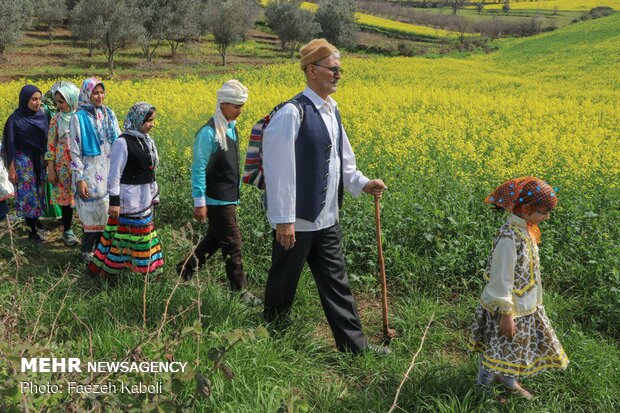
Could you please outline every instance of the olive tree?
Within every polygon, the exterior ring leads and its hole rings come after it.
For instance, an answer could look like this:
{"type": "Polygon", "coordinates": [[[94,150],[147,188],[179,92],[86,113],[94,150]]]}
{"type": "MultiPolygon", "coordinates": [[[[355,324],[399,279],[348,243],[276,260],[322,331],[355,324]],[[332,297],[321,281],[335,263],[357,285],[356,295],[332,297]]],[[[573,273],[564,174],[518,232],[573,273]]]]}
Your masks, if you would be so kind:
{"type": "Polygon", "coordinates": [[[27,19],[26,10],[24,9],[22,0],[2,0],[0,3],[0,57],[1,59],[6,48],[6,47],[17,42],[21,35],[21,31],[24,25],[24,21],[27,19]]]}
{"type": "Polygon", "coordinates": [[[68,13],[67,6],[65,0],[37,0],[35,4],[35,17],[38,24],[45,27],[48,34],[49,44],[51,45],[53,41],[54,30],[59,27],[67,17],[68,13]]]}
{"type": "Polygon", "coordinates": [[[448,4],[452,10],[453,14],[456,15],[459,9],[463,8],[466,2],[466,0],[448,0],[448,4]]]}
{"type": "Polygon", "coordinates": [[[144,28],[144,34],[140,40],[140,45],[148,63],[152,62],[153,55],[163,41],[164,41],[166,28],[170,24],[172,9],[172,4],[175,0],[152,0],[145,2],[141,2],[139,6],[142,24],[144,28]]]}
{"type": "Polygon", "coordinates": [[[317,11],[315,17],[321,28],[321,36],[337,46],[347,47],[351,47],[355,46],[359,29],[355,19],[355,0],[321,0],[317,11]]]}
{"type": "Polygon", "coordinates": [[[300,8],[301,0],[277,0],[279,1],[270,2],[265,9],[265,16],[267,23],[280,38],[282,50],[289,50],[291,58],[300,46],[315,37],[320,32],[321,27],[315,20],[312,12],[300,8]]]}
{"type": "Polygon", "coordinates": [[[73,10],[73,21],[74,35],[79,39],[89,41],[102,48],[107,59],[109,75],[114,75],[114,59],[118,50],[129,45],[139,43],[145,34],[145,29],[141,23],[142,17],[137,0],[80,0],[73,10]]]}
{"type": "Polygon", "coordinates": [[[222,64],[226,66],[226,57],[229,47],[234,45],[244,40],[247,35],[247,30],[252,27],[257,16],[257,8],[255,2],[246,0],[227,0],[223,1],[213,0],[208,3],[205,12],[205,23],[208,30],[213,36],[218,52],[222,59],[222,64]]]}
{"type": "Polygon", "coordinates": [[[201,4],[200,0],[171,0],[169,20],[163,36],[170,46],[172,55],[175,56],[178,46],[182,43],[186,42],[190,39],[200,37],[200,20],[201,14],[199,11],[201,4]]]}

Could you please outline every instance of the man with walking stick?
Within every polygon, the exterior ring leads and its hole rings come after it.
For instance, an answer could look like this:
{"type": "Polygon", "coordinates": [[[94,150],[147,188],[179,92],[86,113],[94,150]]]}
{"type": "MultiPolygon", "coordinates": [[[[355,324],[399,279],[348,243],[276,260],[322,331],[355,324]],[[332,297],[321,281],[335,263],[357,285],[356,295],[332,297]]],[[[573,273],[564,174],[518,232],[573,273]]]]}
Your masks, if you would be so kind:
{"type": "Polygon", "coordinates": [[[362,331],[361,323],[349,285],[342,248],[342,234],[338,219],[344,188],[357,197],[362,192],[379,196],[387,188],[381,179],[368,180],[356,167],[355,157],[343,127],[337,105],[330,95],[335,93],[343,72],[340,63],[340,55],[336,48],[324,39],[314,39],[301,48],[301,68],[305,75],[307,85],[303,92],[293,98],[298,103],[287,103],[273,115],[263,134],[263,165],[266,183],[268,219],[274,230],[272,261],[266,286],[264,317],[269,322],[286,321],[293,303],[298,281],[304,265],[308,262],[318,288],[320,299],[338,349],[356,353],[369,350],[382,354],[389,353],[387,347],[370,345],[362,331]]]}

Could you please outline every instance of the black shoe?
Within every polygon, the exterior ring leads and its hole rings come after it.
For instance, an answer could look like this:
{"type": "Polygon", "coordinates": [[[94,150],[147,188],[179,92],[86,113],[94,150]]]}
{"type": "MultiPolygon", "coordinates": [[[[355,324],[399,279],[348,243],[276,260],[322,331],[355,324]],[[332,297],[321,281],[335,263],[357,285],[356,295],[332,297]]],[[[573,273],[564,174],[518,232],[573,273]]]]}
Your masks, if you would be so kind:
{"type": "Polygon", "coordinates": [[[190,265],[188,260],[184,260],[177,264],[176,269],[177,273],[187,282],[191,281],[195,271],[195,268],[190,265]]]}
{"type": "Polygon", "coordinates": [[[45,241],[36,231],[35,233],[31,232],[28,237],[29,241],[30,241],[36,245],[42,245],[45,241]]]}
{"type": "Polygon", "coordinates": [[[391,353],[391,351],[387,346],[371,344],[368,344],[366,348],[365,347],[364,352],[371,352],[378,355],[387,355],[391,353]]]}

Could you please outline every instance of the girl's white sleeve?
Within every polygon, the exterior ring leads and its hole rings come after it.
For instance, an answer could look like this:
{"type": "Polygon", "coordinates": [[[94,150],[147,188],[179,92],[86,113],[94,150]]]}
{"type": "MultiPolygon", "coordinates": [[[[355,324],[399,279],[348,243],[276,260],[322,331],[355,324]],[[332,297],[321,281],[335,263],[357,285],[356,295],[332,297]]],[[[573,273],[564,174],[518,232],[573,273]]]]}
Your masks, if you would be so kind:
{"type": "Polygon", "coordinates": [[[85,179],[83,173],[84,171],[84,167],[81,156],[81,141],[79,121],[76,115],[72,115],[70,122],[70,143],[69,141],[71,161],[70,167],[76,183],[85,179]]]}
{"type": "Polygon", "coordinates": [[[121,185],[120,181],[126,165],[128,156],[127,148],[125,139],[122,138],[115,141],[112,146],[110,166],[107,184],[108,188],[108,193],[110,197],[120,196],[121,185]]]}
{"type": "Polygon", "coordinates": [[[482,303],[486,309],[492,312],[498,311],[502,314],[512,314],[514,307],[512,292],[514,285],[514,275],[517,258],[516,251],[516,245],[513,239],[508,237],[503,237],[498,240],[491,258],[490,278],[482,294],[482,303]]]}

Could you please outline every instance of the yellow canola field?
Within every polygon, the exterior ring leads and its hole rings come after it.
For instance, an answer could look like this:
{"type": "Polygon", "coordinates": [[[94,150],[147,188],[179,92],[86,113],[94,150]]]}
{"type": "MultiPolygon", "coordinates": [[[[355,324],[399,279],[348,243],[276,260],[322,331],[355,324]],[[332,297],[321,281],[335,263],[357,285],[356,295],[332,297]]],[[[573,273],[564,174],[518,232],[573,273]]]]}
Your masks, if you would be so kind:
{"type": "MultiPolygon", "coordinates": [[[[620,113],[620,92],[594,82],[589,88],[571,84],[570,80],[544,84],[531,74],[523,77],[495,67],[490,56],[479,56],[469,59],[378,58],[364,59],[344,56],[343,65],[347,71],[334,98],[338,101],[345,125],[362,169],[370,174],[384,177],[388,184],[400,185],[440,175],[455,177],[462,186],[490,185],[510,177],[529,174],[541,176],[564,188],[617,187],[620,174],[620,125],[614,115],[620,113]]],[[[192,142],[196,131],[213,114],[216,90],[223,81],[236,76],[250,88],[250,96],[239,122],[244,147],[252,124],[265,114],[276,104],[293,96],[303,88],[303,76],[296,63],[291,63],[209,80],[195,78],[106,81],[107,103],[122,120],[129,107],[137,101],[147,101],[158,107],[158,119],[153,134],[162,155],[162,163],[169,163],[177,173],[189,174],[192,142]]],[[[25,81],[0,84],[0,118],[3,122],[16,106],[19,90],[25,81]]],[[[37,83],[44,92],[52,82],[37,83]]]]}
{"type": "MultiPolygon", "coordinates": [[[[552,0],[532,1],[510,1],[510,8],[513,10],[534,9],[545,10],[553,10],[557,8],[559,10],[580,10],[587,11],[598,6],[606,6],[614,8],[616,10],[620,10],[620,0],[552,0]]],[[[501,9],[503,4],[499,3],[497,4],[486,4],[484,9],[501,9]]]]}

